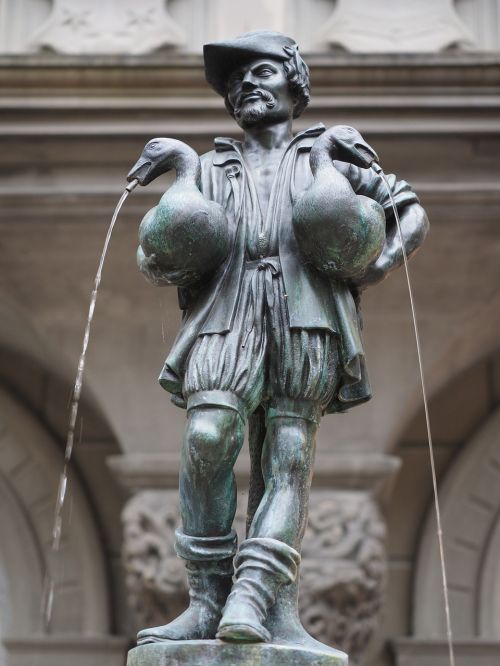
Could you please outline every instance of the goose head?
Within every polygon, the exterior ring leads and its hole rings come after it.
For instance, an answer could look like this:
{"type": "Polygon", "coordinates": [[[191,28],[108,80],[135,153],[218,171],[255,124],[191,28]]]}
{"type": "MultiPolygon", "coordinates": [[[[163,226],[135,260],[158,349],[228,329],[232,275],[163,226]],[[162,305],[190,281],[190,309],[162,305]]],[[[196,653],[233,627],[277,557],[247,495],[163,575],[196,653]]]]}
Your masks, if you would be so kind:
{"type": "Polygon", "coordinates": [[[140,185],[145,186],[161,175],[167,172],[173,168],[177,170],[178,177],[180,168],[183,173],[192,172],[193,177],[196,177],[197,168],[199,161],[198,155],[188,146],[182,142],[174,139],[166,138],[153,138],[145,146],[138,160],[127,176],[127,181],[131,182],[136,179],[140,185]]]}
{"type": "Polygon", "coordinates": [[[345,125],[337,125],[326,131],[334,137],[335,151],[335,158],[341,161],[346,161],[359,167],[364,168],[368,168],[374,163],[379,163],[379,157],[372,147],[366,142],[358,130],[352,127],[345,125]]]}
{"type": "Polygon", "coordinates": [[[332,160],[349,163],[361,168],[368,168],[379,162],[378,155],[355,128],[345,125],[336,125],[323,132],[316,140],[311,148],[310,163],[313,174],[321,172],[329,172],[333,167],[332,160]]]}

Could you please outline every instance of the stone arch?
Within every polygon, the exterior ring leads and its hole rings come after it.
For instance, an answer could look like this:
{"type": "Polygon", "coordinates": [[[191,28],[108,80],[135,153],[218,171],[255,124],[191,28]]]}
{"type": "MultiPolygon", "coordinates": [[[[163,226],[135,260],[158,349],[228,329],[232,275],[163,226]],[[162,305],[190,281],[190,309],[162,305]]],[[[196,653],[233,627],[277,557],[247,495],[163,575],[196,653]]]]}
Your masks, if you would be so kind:
{"type": "Polygon", "coordinates": [[[483,571],[480,592],[480,597],[483,602],[479,608],[479,626],[482,634],[489,636],[500,637],[500,610],[498,602],[500,598],[500,511],[499,511],[489,539],[489,545],[483,563],[483,571]]]}
{"type": "MultiPolygon", "coordinates": [[[[457,384],[463,375],[479,364],[495,356],[498,351],[498,330],[500,330],[500,294],[494,294],[487,303],[479,303],[475,308],[466,322],[463,322],[457,330],[452,332],[440,329],[434,325],[433,335],[439,339],[446,335],[447,343],[440,353],[433,357],[432,342],[425,345],[430,336],[420,322],[424,367],[427,395],[430,402],[440,398],[448,391],[449,387],[457,384]]],[[[395,420],[395,425],[390,438],[387,452],[392,453],[396,452],[412,424],[422,412],[422,395],[420,381],[415,364],[415,380],[412,385],[413,388],[401,405],[399,418],[395,420]]]]}
{"type": "MultiPolygon", "coordinates": [[[[4,386],[34,413],[60,442],[65,440],[68,420],[68,401],[74,381],[76,369],[76,362],[70,363],[48,337],[39,332],[30,313],[15,302],[6,293],[0,293],[0,383],[4,386]]],[[[116,454],[120,451],[114,433],[110,430],[109,422],[96,397],[89,377],[85,376],[79,415],[85,422],[85,433],[95,439],[115,441],[116,454]]]]}
{"type": "Polygon", "coordinates": [[[120,491],[107,469],[106,457],[120,452],[119,444],[89,382],[85,383],[80,410],[83,421],[83,436],[75,448],[70,474],[68,505],[71,515],[65,517],[65,525],[72,524],[64,536],[59,560],[50,555],[50,546],[55,497],[63,462],[63,453],[68,421],[68,404],[75,368],[67,362],[55,344],[34,323],[32,313],[21,307],[4,292],[0,296],[0,665],[19,666],[35,662],[41,666],[70,662],[75,666],[83,666],[89,663],[106,663],[110,666],[122,666],[126,639],[113,634],[124,631],[125,615],[123,609],[123,583],[117,557],[121,541],[120,518],[122,499],[120,491]],[[54,570],[59,592],[55,598],[53,617],[49,632],[44,631],[39,612],[44,575],[47,570],[54,570]],[[26,580],[25,598],[21,594],[26,580]],[[8,544],[11,555],[5,553],[8,544]]]}
{"type": "MultiPolygon", "coordinates": [[[[479,638],[500,639],[500,608],[498,602],[500,586],[500,566],[498,560],[500,533],[500,409],[497,408],[480,429],[466,444],[446,476],[440,488],[441,508],[448,568],[448,579],[453,626],[456,635],[465,638],[479,638]]],[[[442,637],[445,633],[439,562],[437,554],[435,515],[430,511],[425,524],[416,564],[414,583],[414,606],[413,635],[428,638],[442,637]]]]}
{"type": "Polygon", "coordinates": [[[67,515],[60,553],[51,553],[51,529],[55,498],[62,465],[62,454],[52,439],[28,410],[11,397],[4,389],[0,390],[0,523],[3,537],[0,542],[0,566],[5,584],[3,609],[5,614],[7,598],[9,609],[8,616],[1,619],[3,638],[12,636],[24,638],[44,632],[39,610],[44,576],[48,571],[55,581],[56,596],[50,632],[55,634],[100,635],[109,633],[110,619],[107,578],[101,545],[87,501],[76,474],[72,473],[68,509],[71,504],[71,517],[67,515]]]}
{"type": "MultiPolygon", "coordinates": [[[[449,381],[431,396],[430,411],[447,561],[455,652],[458,659],[485,665],[496,663],[500,647],[497,603],[500,586],[500,568],[498,564],[500,499],[496,494],[500,479],[493,461],[500,455],[500,445],[496,437],[500,416],[500,352],[497,345],[488,344],[472,353],[459,354],[459,363],[448,368],[449,381]],[[463,367],[467,355],[473,362],[463,367]]],[[[443,598],[433,497],[425,422],[422,411],[407,423],[403,434],[399,439],[397,452],[403,462],[387,511],[389,531],[389,553],[393,560],[393,585],[398,585],[398,593],[405,595],[405,611],[402,616],[401,635],[393,640],[396,664],[443,666],[448,663],[443,598]]]]}
{"type": "Polygon", "coordinates": [[[4,594],[2,607],[1,626],[2,635],[19,627],[24,631],[39,632],[41,628],[40,604],[44,571],[43,557],[34,530],[27,517],[24,504],[20,499],[15,488],[15,475],[18,467],[23,465],[23,457],[15,458],[11,446],[12,440],[4,430],[1,437],[0,450],[2,457],[2,472],[0,478],[0,533],[3,537],[0,542],[0,558],[4,594]],[[7,473],[14,470],[14,477],[10,480],[7,473]]]}

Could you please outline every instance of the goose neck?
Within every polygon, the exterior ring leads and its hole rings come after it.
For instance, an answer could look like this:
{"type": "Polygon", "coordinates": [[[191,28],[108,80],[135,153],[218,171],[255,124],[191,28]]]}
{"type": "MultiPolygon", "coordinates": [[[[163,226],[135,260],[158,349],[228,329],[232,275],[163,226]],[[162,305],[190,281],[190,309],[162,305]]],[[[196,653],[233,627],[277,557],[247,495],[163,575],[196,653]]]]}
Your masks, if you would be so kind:
{"type": "Polygon", "coordinates": [[[315,142],[312,147],[310,155],[310,165],[314,176],[320,171],[327,170],[334,170],[332,160],[335,159],[336,149],[335,143],[331,136],[327,133],[323,133],[315,142]]]}
{"type": "Polygon", "coordinates": [[[201,167],[199,157],[195,151],[184,143],[175,141],[171,152],[168,157],[169,167],[175,169],[176,173],[176,183],[196,186],[199,190],[201,183],[201,167]]]}

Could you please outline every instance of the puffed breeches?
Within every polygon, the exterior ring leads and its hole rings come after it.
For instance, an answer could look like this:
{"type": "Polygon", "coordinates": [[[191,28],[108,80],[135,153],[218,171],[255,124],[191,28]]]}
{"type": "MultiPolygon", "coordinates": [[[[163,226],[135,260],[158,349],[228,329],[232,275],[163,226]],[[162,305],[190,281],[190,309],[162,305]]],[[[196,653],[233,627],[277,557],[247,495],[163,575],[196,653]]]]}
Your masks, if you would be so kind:
{"type": "Polygon", "coordinates": [[[321,411],[332,399],[339,381],[339,357],[337,337],[328,331],[321,329],[290,329],[286,301],[286,295],[277,256],[247,262],[234,321],[231,330],[224,334],[206,334],[198,337],[190,354],[185,374],[183,390],[189,409],[202,405],[225,406],[238,411],[244,420],[262,403],[269,413],[274,412],[283,415],[299,412],[301,416],[319,422],[321,411]]]}

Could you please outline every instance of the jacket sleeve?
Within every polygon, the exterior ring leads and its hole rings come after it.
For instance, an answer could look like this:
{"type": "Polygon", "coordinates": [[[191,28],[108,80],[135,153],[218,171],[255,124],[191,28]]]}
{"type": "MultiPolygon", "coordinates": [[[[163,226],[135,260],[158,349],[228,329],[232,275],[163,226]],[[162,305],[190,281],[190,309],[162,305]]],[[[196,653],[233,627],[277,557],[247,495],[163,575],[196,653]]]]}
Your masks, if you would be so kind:
{"type": "MultiPolygon", "coordinates": [[[[383,207],[388,223],[394,220],[394,215],[391,200],[385,184],[381,176],[377,174],[370,169],[363,169],[350,164],[335,162],[335,166],[347,177],[356,194],[365,196],[375,200],[383,207]]],[[[385,174],[399,214],[404,207],[415,203],[418,204],[419,200],[416,194],[412,189],[409,183],[404,180],[398,180],[394,174],[385,174]]]]}
{"type": "MultiPolygon", "coordinates": [[[[400,236],[397,227],[392,204],[387,188],[382,177],[369,169],[363,169],[343,163],[335,163],[336,167],[344,173],[356,193],[376,200],[384,209],[386,220],[386,240],[380,256],[367,268],[363,275],[351,282],[357,289],[363,289],[384,279],[404,262],[400,236]]],[[[410,257],[422,244],[428,232],[429,224],[425,211],[420,204],[417,195],[406,181],[397,179],[393,173],[386,176],[399,216],[406,255],[410,257]]]]}

